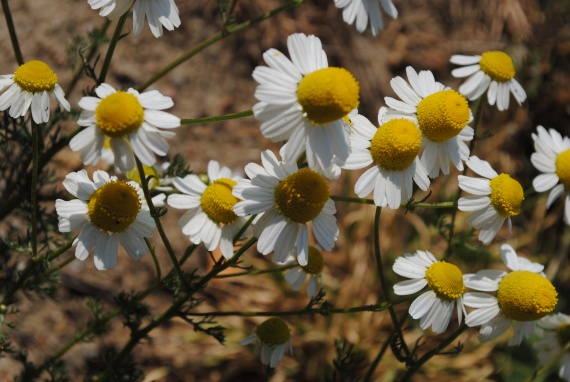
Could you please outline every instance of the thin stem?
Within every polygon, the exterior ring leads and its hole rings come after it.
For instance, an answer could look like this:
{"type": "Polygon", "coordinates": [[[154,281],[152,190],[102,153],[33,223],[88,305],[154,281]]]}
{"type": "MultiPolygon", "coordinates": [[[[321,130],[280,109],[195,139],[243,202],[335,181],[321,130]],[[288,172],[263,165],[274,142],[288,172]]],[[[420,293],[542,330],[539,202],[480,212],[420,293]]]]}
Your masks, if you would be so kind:
{"type": "Polygon", "coordinates": [[[147,238],[144,238],[146,244],[153,259],[154,264],[156,269],[157,277],[155,284],[157,286],[160,284],[161,280],[161,270],[160,265],[157,258],[154,247],[147,238]]]}
{"type": "MultiPolygon", "coordinates": [[[[442,209],[449,208],[453,208],[457,207],[457,202],[438,202],[434,203],[416,202],[406,203],[401,203],[401,207],[425,208],[442,209]]],[[[374,205],[374,200],[370,199],[349,197],[333,195],[329,197],[334,201],[338,201],[350,203],[357,203],[361,204],[374,205]]]]}
{"type": "Polygon", "coordinates": [[[109,45],[104,61],[98,80],[98,85],[99,85],[105,82],[106,76],[109,69],[110,65],[116,46],[118,42],[121,37],[121,32],[124,25],[126,21],[127,15],[128,17],[128,12],[121,16],[117,24],[116,28],[109,45]]]}
{"type": "Polygon", "coordinates": [[[204,124],[221,121],[241,118],[253,115],[253,110],[248,110],[244,111],[225,115],[209,117],[190,119],[181,119],[181,125],[195,125],[204,124]]]}
{"type": "Polygon", "coordinates": [[[31,123],[32,135],[32,174],[30,197],[31,195],[31,237],[32,257],[34,260],[37,256],[37,234],[38,236],[37,228],[37,214],[38,210],[37,199],[39,156],[39,127],[32,119],[31,123]]]}
{"type": "Polygon", "coordinates": [[[22,55],[16,33],[15,27],[10,9],[9,10],[8,0],[2,0],[1,2],[10,37],[16,60],[19,66],[24,64],[23,54],[22,55]]]}
{"type": "Polygon", "coordinates": [[[297,264],[293,264],[289,265],[272,269],[259,270],[255,270],[236,273],[224,275],[219,275],[214,278],[220,279],[225,278],[229,278],[247,275],[253,276],[256,275],[271,273],[277,273],[294,268],[298,266],[297,264]]]}
{"type": "Polygon", "coordinates": [[[544,375],[549,372],[552,367],[557,364],[566,352],[570,350],[570,342],[560,349],[560,350],[551,360],[533,373],[534,374],[530,376],[523,382],[531,382],[544,375]]]}

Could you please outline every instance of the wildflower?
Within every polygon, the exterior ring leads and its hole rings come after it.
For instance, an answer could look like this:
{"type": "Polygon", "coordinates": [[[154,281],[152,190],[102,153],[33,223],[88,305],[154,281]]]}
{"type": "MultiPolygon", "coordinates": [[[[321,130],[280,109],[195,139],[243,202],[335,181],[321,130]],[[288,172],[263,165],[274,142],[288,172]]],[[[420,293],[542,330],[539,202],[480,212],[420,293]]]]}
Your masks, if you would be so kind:
{"type": "Polygon", "coordinates": [[[240,342],[240,345],[247,345],[253,342],[256,344],[255,350],[256,354],[261,355],[261,360],[262,364],[267,365],[272,368],[276,367],[277,363],[283,360],[285,352],[289,350],[290,354],[293,354],[290,330],[286,323],[279,318],[271,318],[256,327],[255,332],[240,342]]]}
{"type": "Polygon", "coordinates": [[[308,250],[308,261],[307,265],[293,268],[286,273],[285,278],[291,286],[294,291],[300,290],[306,279],[309,275],[309,282],[307,288],[307,293],[310,298],[315,297],[321,280],[321,275],[324,265],[324,260],[323,255],[319,246],[313,246],[309,245],[308,250]]]}
{"type": "Polygon", "coordinates": [[[20,66],[12,75],[0,75],[0,92],[4,91],[0,98],[0,111],[6,111],[9,107],[9,115],[13,118],[23,117],[30,108],[34,122],[38,124],[48,122],[50,115],[50,96],[55,96],[61,107],[67,111],[70,111],[70,104],[65,98],[65,94],[60,86],[57,82],[57,76],[48,65],[41,61],[37,60],[32,60],[20,66]]]}
{"type": "Polygon", "coordinates": [[[531,154],[531,162],[542,174],[537,176],[533,181],[533,186],[537,192],[543,192],[552,189],[547,200],[548,209],[556,199],[565,192],[565,207],[564,220],[566,224],[570,225],[570,139],[567,137],[562,138],[561,134],[550,128],[548,133],[544,127],[538,125],[536,134],[532,134],[536,153],[531,154]]]}
{"type": "Polygon", "coordinates": [[[519,182],[513,179],[508,175],[503,173],[499,175],[492,169],[488,162],[482,160],[472,155],[466,163],[469,168],[477,174],[486,178],[475,178],[459,175],[459,186],[462,190],[476,195],[459,198],[458,209],[462,211],[473,211],[466,221],[475,228],[481,228],[478,239],[485,245],[489,244],[503,224],[507,219],[509,230],[512,230],[511,216],[517,216],[521,210],[521,205],[524,198],[524,192],[519,182]]]}
{"type": "Polygon", "coordinates": [[[155,224],[151,217],[141,189],[136,182],[121,181],[103,171],[95,171],[91,182],[85,170],[68,174],[63,182],[64,186],[69,193],[78,198],[70,201],[56,200],[56,210],[58,214],[60,232],[69,232],[82,229],[73,244],[77,246],[75,253],[76,258],[83,261],[87,258],[91,249],[95,246],[94,259],[96,268],[100,270],[111,269],[116,266],[119,242],[132,259],[138,260],[149,251],[144,239],[152,237],[155,224]]]}
{"type": "Polygon", "coordinates": [[[476,308],[466,318],[466,324],[471,327],[481,325],[479,340],[483,342],[490,341],[503,333],[514,324],[514,336],[509,340],[508,345],[519,345],[524,337],[529,338],[535,330],[537,321],[554,310],[557,303],[557,293],[554,287],[542,272],[544,266],[531,262],[525,258],[517,256],[515,251],[509,244],[502,244],[500,248],[500,254],[503,261],[512,272],[504,272],[496,270],[484,270],[474,274],[465,275],[465,285],[469,288],[484,292],[498,292],[496,297],[487,293],[475,292],[466,293],[464,297],[465,306],[476,308]]]}
{"type": "Polygon", "coordinates": [[[429,251],[418,251],[414,254],[406,253],[396,259],[393,269],[396,274],[412,279],[394,284],[394,293],[398,295],[409,295],[418,292],[428,285],[430,289],[415,299],[410,306],[409,313],[414,319],[420,319],[420,327],[425,330],[432,326],[433,333],[443,333],[448,327],[454,308],[457,310],[458,322],[461,323],[465,308],[463,303],[464,285],[464,276],[458,267],[444,261],[438,261],[429,251]]]}
{"type": "Polygon", "coordinates": [[[339,233],[334,215],[336,209],[333,201],[329,198],[330,192],[324,177],[309,168],[298,169],[296,164],[282,162],[268,149],[261,154],[263,167],[253,163],[247,164],[245,171],[251,180],[241,179],[233,190],[233,196],[243,200],[234,206],[235,213],[239,216],[254,214],[263,214],[254,225],[254,234],[258,239],[257,247],[259,252],[265,255],[275,250],[274,262],[283,262],[296,245],[297,251],[297,258],[300,265],[306,266],[308,262],[308,244],[309,232],[307,223],[312,222],[312,226],[317,242],[327,251],[332,249],[339,233]]]}
{"type": "Polygon", "coordinates": [[[422,133],[422,146],[424,150],[421,157],[421,161],[428,173],[430,178],[436,178],[440,171],[447,175],[450,170],[450,161],[458,170],[463,171],[463,161],[469,157],[469,149],[465,142],[473,139],[474,130],[467,125],[472,119],[472,115],[468,105],[468,101],[460,94],[453,90],[446,88],[440,83],[435,81],[433,74],[429,71],[422,71],[418,74],[413,68],[407,67],[406,71],[409,84],[401,77],[396,77],[391,80],[391,85],[396,94],[400,97],[402,101],[389,97],[385,97],[385,102],[390,109],[383,116],[381,123],[394,118],[408,118],[417,123],[422,133]]]}
{"type": "Polygon", "coordinates": [[[283,162],[294,163],[305,150],[309,168],[314,169],[318,166],[323,169],[329,168],[335,159],[337,165],[341,166],[349,155],[349,129],[342,119],[359,105],[359,85],[351,73],[342,68],[328,67],[327,59],[318,37],[301,34],[294,34],[288,37],[288,48],[291,56],[291,60],[275,49],[271,49],[264,53],[263,57],[268,66],[258,66],[253,73],[253,77],[259,84],[255,92],[255,96],[259,102],[252,107],[255,117],[262,121],[261,132],[264,136],[274,141],[288,140],[287,148],[283,154],[283,162]]]}
{"type": "Polygon", "coordinates": [[[70,142],[70,148],[74,151],[79,151],[83,163],[87,165],[95,165],[100,160],[106,137],[110,138],[109,144],[115,157],[115,165],[120,171],[129,172],[135,165],[133,152],[145,166],[153,166],[156,162],[154,154],[165,156],[170,147],[164,138],[172,138],[175,134],[170,131],[164,131],[160,129],[172,129],[180,126],[180,118],[161,110],[174,106],[171,98],[164,96],[155,90],[147,92],[141,94],[132,88],[125,92],[116,90],[110,85],[103,83],[95,89],[96,97],[83,97],[79,102],[79,106],[84,109],[79,117],[78,124],[87,127],[75,136],[70,142]]]}
{"type": "Polygon", "coordinates": [[[536,350],[540,366],[548,365],[554,358],[560,357],[559,361],[560,365],[558,376],[565,381],[570,381],[570,351],[564,350],[570,341],[570,316],[560,313],[552,315],[546,316],[538,320],[538,326],[544,330],[538,331],[541,339],[534,343],[533,346],[536,350]]]}
{"type": "Polygon", "coordinates": [[[491,106],[496,104],[499,111],[507,110],[509,106],[509,92],[512,93],[519,106],[526,100],[526,94],[524,90],[514,77],[516,72],[511,57],[505,53],[500,51],[490,51],[482,54],[473,56],[457,55],[452,56],[450,62],[454,64],[466,66],[452,70],[452,75],[457,78],[470,77],[459,88],[459,92],[464,95],[470,100],[477,100],[486,90],[488,102],[491,106]]]}
{"type": "Polygon", "coordinates": [[[356,22],[356,28],[361,34],[365,31],[368,24],[368,20],[370,20],[370,25],[373,36],[377,36],[378,30],[382,30],[384,26],[382,18],[380,5],[383,8],[387,15],[394,19],[398,18],[398,12],[393,4],[392,0],[335,0],[335,6],[340,9],[343,9],[343,19],[347,24],[351,25],[356,22]]]}

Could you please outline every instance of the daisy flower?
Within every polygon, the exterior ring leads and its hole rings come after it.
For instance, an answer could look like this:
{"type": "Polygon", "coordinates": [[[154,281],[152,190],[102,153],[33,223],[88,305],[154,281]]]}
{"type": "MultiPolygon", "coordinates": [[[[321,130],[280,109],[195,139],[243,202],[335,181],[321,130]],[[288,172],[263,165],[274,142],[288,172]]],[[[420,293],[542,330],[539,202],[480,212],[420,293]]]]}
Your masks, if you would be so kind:
{"type": "Polygon", "coordinates": [[[171,31],[180,26],[181,22],[179,16],[179,11],[174,1],[175,0],[88,0],[88,4],[95,10],[100,9],[99,16],[107,17],[111,20],[116,20],[126,13],[134,2],[133,15],[133,32],[135,36],[140,34],[144,26],[145,17],[147,18],[152,34],[156,37],[162,36],[164,26],[167,30],[171,31]]]}
{"type": "Polygon", "coordinates": [[[476,178],[459,175],[459,187],[464,191],[475,195],[463,197],[458,200],[458,210],[473,212],[465,221],[477,229],[481,228],[478,238],[483,244],[488,245],[493,239],[503,224],[507,219],[509,230],[512,230],[511,216],[519,215],[524,197],[524,192],[520,183],[504,173],[498,174],[493,170],[489,163],[473,155],[466,163],[471,170],[485,178],[476,178]]]}
{"type": "Polygon", "coordinates": [[[48,122],[50,115],[50,96],[55,96],[61,107],[67,111],[70,111],[70,104],[65,98],[64,92],[57,82],[57,76],[48,65],[41,61],[37,60],[32,60],[20,66],[12,75],[0,75],[0,92],[4,91],[0,98],[0,111],[6,111],[9,107],[9,115],[13,118],[23,117],[30,108],[34,122],[38,124],[48,122]]]}
{"type": "Polygon", "coordinates": [[[456,307],[459,324],[465,312],[463,301],[464,285],[464,276],[458,267],[444,261],[438,261],[429,251],[417,251],[413,254],[406,253],[396,259],[393,268],[394,272],[404,277],[411,279],[394,284],[394,294],[399,295],[409,295],[418,292],[428,285],[429,289],[414,300],[410,306],[409,313],[414,319],[420,319],[420,327],[425,330],[431,326],[434,333],[442,333],[447,329],[453,312],[456,307]]]}
{"type": "Polygon", "coordinates": [[[152,237],[155,224],[147,207],[142,190],[136,182],[121,181],[103,171],[95,171],[92,182],[85,170],[68,174],[63,182],[64,186],[69,193],[78,198],[70,201],[56,200],[56,210],[58,214],[60,232],[69,232],[82,229],[73,244],[77,246],[75,253],[76,258],[83,261],[87,258],[91,249],[95,246],[94,259],[96,268],[100,270],[111,269],[116,266],[119,242],[131,258],[138,260],[149,251],[144,239],[152,237]]]}
{"type": "Polygon", "coordinates": [[[234,206],[235,213],[239,216],[262,214],[254,225],[254,234],[258,239],[257,247],[259,252],[265,255],[275,251],[274,262],[283,262],[296,245],[298,263],[303,266],[308,265],[308,247],[309,231],[307,223],[311,222],[316,239],[323,249],[329,251],[333,248],[339,232],[334,215],[336,211],[334,203],[330,198],[329,188],[323,176],[308,168],[298,169],[296,163],[280,162],[272,151],[268,150],[261,154],[263,167],[252,162],[246,166],[245,171],[251,180],[241,179],[234,188],[233,195],[242,200],[234,206]]]}
{"type": "Polygon", "coordinates": [[[497,105],[498,110],[502,111],[508,109],[509,105],[509,92],[512,94],[520,106],[526,99],[526,94],[523,88],[515,79],[515,69],[511,57],[505,53],[500,51],[490,51],[482,54],[473,56],[457,55],[452,56],[450,60],[451,63],[465,66],[453,70],[452,75],[457,78],[470,77],[459,88],[459,92],[466,96],[469,100],[476,100],[487,90],[487,97],[489,105],[497,105]]]}
{"type": "MultiPolygon", "coordinates": [[[[377,128],[363,116],[358,115],[351,118],[353,130],[350,139],[351,152],[343,168],[355,170],[365,168],[374,162],[374,166],[362,174],[355,185],[354,191],[359,197],[365,198],[374,190],[374,201],[377,206],[383,207],[387,205],[393,209],[399,208],[402,202],[410,199],[413,193],[413,181],[424,191],[428,189],[430,183],[427,172],[418,158],[422,138],[421,133],[416,123],[408,119],[392,119],[382,124],[377,128]]],[[[382,108],[379,114],[380,122],[386,109],[382,108]]]]}
{"type": "Polygon", "coordinates": [[[307,293],[310,298],[316,296],[321,279],[321,275],[324,265],[324,258],[319,246],[308,246],[308,261],[307,265],[294,268],[288,271],[285,278],[291,286],[292,290],[296,291],[300,290],[308,275],[309,277],[309,282],[307,288],[307,293]]]}
{"type": "Polygon", "coordinates": [[[212,251],[219,246],[222,254],[226,258],[231,258],[233,254],[233,239],[246,222],[246,218],[237,216],[233,209],[234,205],[240,201],[231,193],[240,177],[233,177],[229,168],[220,166],[218,161],[211,160],[208,165],[207,173],[208,177],[206,184],[195,174],[188,175],[183,178],[175,178],[173,182],[174,187],[182,194],[173,194],[168,197],[167,203],[174,208],[189,210],[178,220],[184,234],[189,236],[190,240],[195,244],[204,243],[208,251],[212,251]]]}
{"type": "Polygon", "coordinates": [[[109,143],[115,158],[115,165],[121,172],[128,172],[135,166],[134,153],[145,166],[152,166],[157,162],[154,154],[166,156],[169,146],[164,138],[172,138],[175,134],[170,131],[164,131],[160,129],[172,129],[180,126],[180,118],[161,110],[174,106],[171,98],[164,96],[155,90],[147,92],[141,94],[132,88],[125,92],[116,90],[110,85],[103,83],[95,89],[96,97],[86,96],[79,101],[79,106],[84,109],[78,120],[78,124],[87,128],[76,135],[70,142],[70,148],[74,151],[79,151],[83,163],[87,165],[94,165],[98,163],[101,157],[106,137],[111,138],[109,143]]]}
{"type": "Polygon", "coordinates": [[[570,225],[570,140],[567,136],[563,138],[557,131],[551,129],[547,132],[543,126],[537,126],[537,134],[532,134],[536,152],[531,155],[531,161],[535,168],[544,173],[536,177],[533,181],[533,187],[538,192],[543,192],[552,189],[547,200],[548,209],[556,199],[565,192],[565,207],[564,220],[566,224],[570,225]]]}
{"type": "Polygon", "coordinates": [[[465,293],[464,298],[465,305],[475,309],[466,318],[466,324],[471,327],[482,325],[479,338],[483,342],[489,341],[498,337],[514,324],[514,336],[509,340],[508,345],[519,345],[525,337],[532,336],[538,320],[553,311],[557,303],[557,293],[554,287],[542,272],[544,266],[517,255],[512,246],[503,243],[500,247],[500,256],[507,267],[512,272],[506,272],[495,270],[484,270],[474,274],[465,275],[465,283],[467,287],[481,292],[475,292],[465,293]],[[487,294],[482,292],[497,292],[497,297],[487,294]]]}
{"type": "Polygon", "coordinates": [[[253,73],[253,77],[259,84],[255,92],[255,96],[259,102],[252,107],[256,118],[262,121],[261,134],[275,142],[288,140],[287,150],[284,151],[283,162],[294,163],[305,150],[309,168],[329,168],[335,157],[337,165],[342,165],[349,154],[349,130],[342,119],[359,105],[359,85],[351,73],[342,68],[328,67],[327,58],[317,37],[300,34],[293,34],[288,37],[288,47],[291,59],[275,49],[271,49],[264,53],[263,57],[268,66],[257,66],[253,73]]]}
{"type": "Polygon", "coordinates": [[[400,97],[401,101],[390,97],[385,97],[385,102],[390,109],[384,115],[381,123],[394,118],[408,118],[417,123],[422,133],[422,146],[424,150],[420,160],[431,178],[436,178],[440,172],[446,175],[450,173],[450,161],[458,170],[463,171],[463,161],[469,157],[469,149],[465,142],[473,139],[474,131],[468,124],[472,119],[472,115],[465,97],[453,90],[445,88],[443,84],[436,82],[431,71],[422,71],[418,74],[412,67],[407,67],[406,71],[409,84],[399,76],[392,79],[390,83],[395,93],[400,97]]]}
{"type": "Polygon", "coordinates": [[[352,25],[356,22],[356,28],[358,32],[362,33],[365,31],[368,24],[368,20],[370,19],[370,25],[373,36],[377,36],[378,30],[382,30],[384,26],[382,18],[380,5],[383,8],[387,15],[394,19],[398,18],[398,12],[391,0],[335,0],[335,6],[340,9],[343,9],[343,19],[347,24],[352,25]]]}
{"type": "Polygon", "coordinates": [[[290,330],[286,323],[279,318],[271,318],[256,327],[255,332],[240,342],[242,346],[255,342],[256,345],[255,350],[256,354],[261,355],[262,364],[267,365],[272,368],[276,367],[277,363],[283,360],[285,353],[288,349],[290,354],[293,354],[290,330]]]}
{"type": "Polygon", "coordinates": [[[536,350],[540,365],[544,366],[558,358],[560,365],[558,376],[565,381],[570,381],[570,350],[565,350],[570,342],[570,316],[558,312],[557,314],[546,316],[540,319],[538,326],[543,329],[540,333],[541,339],[534,343],[533,346],[536,350]]]}

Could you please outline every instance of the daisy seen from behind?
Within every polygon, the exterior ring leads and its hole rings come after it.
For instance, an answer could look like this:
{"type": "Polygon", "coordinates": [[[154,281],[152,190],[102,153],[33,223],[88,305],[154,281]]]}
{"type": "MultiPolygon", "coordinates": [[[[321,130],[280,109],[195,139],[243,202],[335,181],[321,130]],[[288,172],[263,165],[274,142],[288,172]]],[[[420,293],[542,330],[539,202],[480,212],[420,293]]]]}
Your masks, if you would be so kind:
{"type": "Polygon", "coordinates": [[[480,292],[469,292],[464,295],[464,305],[475,309],[466,316],[466,324],[471,327],[481,326],[479,339],[484,342],[497,338],[513,325],[515,334],[508,340],[508,345],[519,345],[525,337],[529,337],[534,333],[537,321],[554,310],[557,303],[557,293],[555,288],[542,272],[544,266],[517,255],[513,247],[503,243],[500,247],[500,256],[510,272],[495,270],[484,270],[474,274],[465,275],[465,285],[469,288],[480,292]],[[484,292],[497,292],[496,297],[484,292]]]}
{"type": "Polygon", "coordinates": [[[409,313],[414,319],[419,319],[421,328],[425,330],[431,327],[434,333],[443,333],[447,328],[454,310],[457,310],[458,322],[461,323],[465,312],[463,301],[463,296],[465,288],[463,274],[457,266],[444,261],[438,261],[429,251],[417,251],[413,254],[407,253],[397,258],[393,266],[394,272],[401,276],[411,279],[394,284],[394,294],[399,295],[407,295],[414,294],[428,285],[429,289],[414,300],[410,306],[409,313]]]}
{"type": "Polygon", "coordinates": [[[406,71],[409,84],[400,76],[393,78],[390,83],[395,93],[399,96],[401,101],[390,97],[385,97],[385,102],[390,109],[383,115],[381,123],[394,118],[408,118],[417,123],[422,133],[422,145],[424,149],[421,157],[421,161],[428,173],[430,178],[436,178],[441,171],[445,175],[449,174],[451,162],[458,170],[463,171],[463,161],[469,157],[469,149],[465,142],[473,140],[474,130],[467,124],[472,121],[472,116],[467,99],[457,92],[446,87],[435,80],[431,71],[422,71],[418,73],[411,67],[407,67],[406,71]]]}
{"type": "MultiPolygon", "coordinates": [[[[407,201],[413,196],[413,181],[417,184],[421,190],[427,191],[430,183],[427,172],[418,157],[422,139],[421,133],[416,123],[412,120],[403,118],[390,120],[382,124],[377,128],[367,119],[359,114],[351,118],[352,130],[350,138],[351,152],[343,168],[353,170],[365,168],[374,162],[374,166],[362,174],[355,185],[354,191],[360,198],[366,198],[373,190],[375,205],[382,207],[388,206],[393,209],[399,208],[403,201],[407,201]]],[[[382,108],[379,114],[380,122],[386,109],[382,108]]]]}
{"type": "Polygon", "coordinates": [[[109,143],[114,155],[116,167],[123,172],[127,172],[134,168],[135,164],[133,152],[145,166],[153,166],[156,162],[155,154],[165,157],[170,145],[164,139],[174,137],[174,132],[161,130],[175,128],[180,126],[180,118],[163,111],[173,106],[172,98],[164,96],[155,90],[149,91],[142,94],[132,88],[125,92],[116,90],[110,85],[103,83],[95,89],[96,97],[88,96],[81,99],[78,104],[83,110],[78,120],[78,125],[87,127],[70,140],[70,148],[74,151],[79,151],[81,159],[85,165],[96,165],[101,158],[106,138],[110,138],[109,143]]]}
{"type": "Polygon", "coordinates": [[[287,163],[279,161],[273,152],[267,150],[261,153],[262,166],[251,162],[244,169],[250,179],[241,179],[233,190],[233,195],[242,200],[233,207],[237,216],[260,215],[253,228],[254,234],[258,239],[257,250],[265,256],[274,250],[273,262],[283,262],[296,246],[297,262],[304,267],[308,264],[309,230],[308,223],[310,222],[317,242],[324,250],[331,251],[339,234],[335,216],[336,209],[333,201],[329,198],[330,194],[329,188],[323,176],[308,168],[298,169],[296,163],[287,163]]]}
{"type": "Polygon", "coordinates": [[[179,16],[179,11],[174,0],[87,0],[90,7],[95,10],[99,9],[99,16],[107,17],[111,20],[116,20],[127,12],[134,3],[133,12],[133,32],[135,36],[139,35],[142,31],[146,17],[152,33],[155,37],[159,37],[163,35],[163,27],[170,31],[180,26],[181,22],[179,16]]]}
{"type": "MultiPolygon", "coordinates": [[[[312,298],[316,296],[322,278],[321,274],[324,267],[324,258],[321,250],[319,246],[315,246],[309,245],[308,250],[308,261],[307,265],[293,268],[286,273],[285,278],[291,286],[292,290],[296,291],[300,290],[306,280],[307,276],[310,278],[307,286],[307,295],[312,298]]],[[[294,254],[296,254],[296,250],[294,250],[294,254]]]]}
{"type": "Polygon", "coordinates": [[[537,126],[537,134],[533,133],[532,136],[534,142],[535,152],[531,156],[531,161],[535,168],[544,173],[533,179],[533,187],[538,192],[543,192],[551,190],[547,202],[548,209],[558,197],[565,194],[564,220],[567,225],[570,225],[570,139],[567,137],[562,137],[558,132],[553,129],[546,130],[543,126],[537,126]]]}
{"type": "Polygon", "coordinates": [[[233,210],[234,205],[240,200],[231,193],[240,177],[233,176],[229,168],[220,166],[218,161],[212,160],[208,163],[207,176],[207,183],[203,182],[197,175],[193,174],[188,175],[183,178],[174,178],[173,183],[174,187],[182,193],[168,196],[167,204],[175,208],[189,210],[178,220],[184,234],[188,236],[194,244],[204,243],[208,251],[212,251],[219,246],[222,254],[225,258],[231,258],[233,254],[233,239],[246,222],[247,218],[237,216],[233,210]]]}
{"type": "Polygon", "coordinates": [[[550,315],[540,319],[538,325],[541,330],[537,332],[541,338],[533,344],[539,361],[539,365],[544,366],[557,359],[560,365],[558,372],[558,376],[562,379],[570,382],[570,316],[560,313],[550,315]]]}
{"type": "Polygon", "coordinates": [[[459,92],[466,96],[470,100],[476,100],[487,91],[487,97],[488,103],[492,106],[496,104],[499,111],[507,110],[509,106],[510,93],[512,93],[519,106],[526,100],[526,94],[523,88],[514,77],[516,73],[513,62],[510,56],[503,52],[499,51],[490,51],[482,54],[473,56],[457,55],[452,56],[450,60],[451,63],[464,66],[463,67],[452,70],[452,75],[457,78],[469,77],[459,88],[459,92]]]}
{"type": "Polygon", "coordinates": [[[255,332],[240,342],[240,345],[247,345],[255,342],[255,351],[261,358],[262,364],[267,365],[272,368],[276,367],[277,363],[283,360],[285,352],[288,351],[292,355],[293,353],[290,330],[286,323],[279,318],[271,318],[256,327],[255,332]]]}
{"type": "Polygon", "coordinates": [[[58,199],[55,204],[58,215],[60,232],[70,232],[82,229],[72,245],[77,245],[75,253],[76,258],[83,261],[88,257],[90,251],[94,248],[94,261],[96,268],[100,270],[111,269],[116,267],[119,243],[123,247],[131,258],[138,260],[149,251],[144,239],[152,237],[155,224],[148,209],[142,190],[136,182],[119,180],[103,171],[95,171],[91,182],[85,169],[67,175],[63,183],[67,191],[78,199],[67,201],[58,199]]]}
{"type": "Polygon", "coordinates": [[[253,107],[254,116],[261,121],[261,134],[275,142],[288,140],[287,148],[283,154],[283,162],[294,163],[304,151],[310,168],[328,169],[335,158],[335,164],[341,166],[349,155],[349,129],[342,119],[359,105],[359,85],[351,73],[342,68],[328,67],[327,57],[318,38],[301,34],[293,34],[288,37],[287,44],[291,59],[287,58],[284,54],[274,49],[267,50],[262,57],[268,66],[257,66],[253,73],[253,77],[259,84],[254,94],[258,102],[253,107]]]}
{"type": "Polygon", "coordinates": [[[511,216],[517,216],[521,211],[521,206],[524,199],[524,191],[519,182],[504,173],[498,174],[492,168],[489,163],[473,155],[466,163],[471,170],[485,178],[476,178],[460,175],[458,176],[460,189],[475,195],[462,197],[458,201],[458,209],[462,211],[473,212],[465,221],[477,229],[481,229],[478,238],[483,244],[488,245],[493,239],[503,224],[507,219],[509,230],[512,230],[511,216]]]}
{"type": "Polygon", "coordinates": [[[371,31],[373,36],[377,36],[379,30],[384,29],[384,23],[382,18],[381,7],[387,15],[395,20],[398,16],[398,12],[393,3],[392,0],[335,0],[335,6],[340,9],[343,9],[342,15],[345,22],[350,25],[355,24],[357,31],[362,33],[366,30],[369,20],[371,31]]]}
{"type": "Polygon", "coordinates": [[[4,92],[0,95],[0,112],[9,109],[9,115],[13,118],[23,117],[30,108],[33,120],[37,124],[48,122],[50,117],[50,96],[55,96],[61,107],[66,111],[70,111],[70,104],[65,98],[64,92],[57,82],[57,75],[48,65],[41,61],[37,60],[31,60],[19,66],[17,70],[12,74],[0,76],[0,92],[4,92]]]}

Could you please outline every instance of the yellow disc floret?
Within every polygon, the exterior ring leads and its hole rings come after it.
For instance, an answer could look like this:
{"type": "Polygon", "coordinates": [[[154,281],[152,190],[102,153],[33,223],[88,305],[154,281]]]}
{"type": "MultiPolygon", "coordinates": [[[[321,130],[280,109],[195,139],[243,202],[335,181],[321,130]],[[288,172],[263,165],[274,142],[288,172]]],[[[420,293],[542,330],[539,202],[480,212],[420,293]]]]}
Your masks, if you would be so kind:
{"type": "Polygon", "coordinates": [[[98,189],[92,194],[88,204],[88,216],[90,221],[101,230],[113,233],[119,233],[125,231],[135,220],[142,206],[139,196],[135,188],[124,181],[111,181],[98,189]]]}
{"type": "Polygon", "coordinates": [[[318,70],[308,74],[298,83],[297,94],[298,102],[302,106],[303,112],[307,119],[314,125],[322,125],[335,121],[344,117],[359,105],[359,84],[351,73],[345,69],[332,67],[318,70]]]}
{"type": "Polygon", "coordinates": [[[421,143],[421,133],[416,124],[406,119],[393,119],[380,126],[376,132],[371,142],[370,152],[372,157],[378,165],[387,170],[394,171],[402,171],[409,167],[414,161],[420,149],[421,143]]]}
{"type": "Polygon", "coordinates": [[[548,279],[541,275],[530,271],[514,271],[507,274],[499,283],[497,296],[498,304],[503,314],[508,318],[519,321],[531,321],[538,320],[554,310],[557,303],[557,293],[554,287],[548,279]]]}
{"type": "Polygon", "coordinates": [[[317,275],[321,273],[324,265],[324,260],[322,252],[318,249],[313,246],[309,245],[308,250],[308,261],[307,265],[302,267],[306,274],[317,275]]]}
{"type": "Polygon", "coordinates": [[[48,65],[41,61],[37,60],[32,60],[20,66],[14,73],[14,82],[23,90],[32,93],[37,93],[47,91],[53,91],[57,82],[57,76],[48,65]]]}
{"type": "Polygon", "coordinates": [[[294,222],[303,224],[316,218],[319,214],[324,206],[330,195],[328,186],[323,177],[317,173],[307,168],[303,168],[287,177],[276,186],[274,193],[274,200],[279,213],[294,222]]]}
{"type": "Polygon", "coordinates": [[[268,346],[285,344],[286,342],[290,340],[290,331],[288,327],[284,321],[278,318],[270,318],[261,324],[257,326],[255,331],[256,335],[260,342],[268,346]]]}
{"type": "Polygon", "coordinates": [[[514,77],[516,72],[511,57],[505,53],[500,51],[484,52],[481,57],[480,64],[479,62],[482,71],[494,80],[498,82],[504,82],[508,81],[514,77]]]}
{"type": "Polygon", "coordinates": [[[561,182],[564,186],[566,192],[570,192],[570,149],[559,153],[556,159],[556,174],[559,178],[561,182]]]}
{"type": "Polygon", "coordinates": [[[492,205],[499,214],[504,217],[515,216],[519,214],[521,209],[521,205],[524,198],[524,192],[522,187],[519,182],[511,178],[509,175],[503,173],[490,180],[491,193],[490,197],[492,205]]]}
{"type": "Polygon", "coordinates": [[[463,277],[462,273],[458,267],[444,261],[440,261],[431,265],[426,272],[426,280],[429,286],[436,294],[438,298],[448,301],[452,301],[462,296],[465,288],[463,281],[463,277]]]}
{"type": "Polygon", "coordinates": [[[135,95],[121,91],[117,91],[101,100],[95,111],[96,123],[106,135],[117,138],[125,136],[138,130],[144,121],[144,109],[135,95]]]}
{"type": "MultiPolygon", "coordinates": [[[[155,188],[159,182],[157,180],[159,176],[158,171],[152,166],[148,166],[143,164],[143,168],[145,177],[154,176],[149,181],[149,188],[155,188]]],[[[127,173],[127,178],[140,184],[141,184],[141,178],[137,167],[135,166],[132,170],[127,173]]]]}
{"type": "Polygon", "coordinates": [[[233,223],[237,218],[237,216],[233,210],[234,205],[241,201],[232,194],[233,187],[237,184],[234,180],[226,178],[219,178],[209,185],[203,193],[200,201],[202,209],[210,219],[216,223],[229,224],[233,223]]]}
{"type": "Polygon", "coordinates": [[[434,142],[443,142],[458,135],[467,124],[470,118],[470,112],[467,99],[456,91],[452,90],[443,90],[430,95],[420,101],[417,107],[417,115],[419,124],[421,130],[427,138],[434,142]]]}

